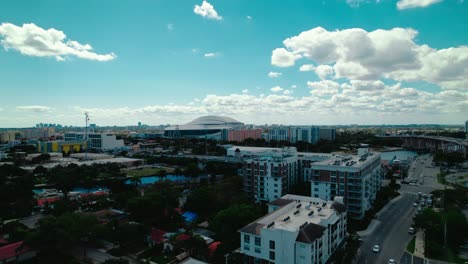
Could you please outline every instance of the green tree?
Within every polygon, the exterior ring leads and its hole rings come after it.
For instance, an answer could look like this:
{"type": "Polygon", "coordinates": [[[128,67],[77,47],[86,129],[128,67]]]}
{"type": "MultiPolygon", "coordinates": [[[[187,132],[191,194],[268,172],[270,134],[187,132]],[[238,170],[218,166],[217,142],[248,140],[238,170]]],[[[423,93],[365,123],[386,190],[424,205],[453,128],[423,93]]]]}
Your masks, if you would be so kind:
{"type": "Polygon", "coordinates": [[[262,215],[261,209],[253,205],[243,204],[235,204],[217,213],[213,220],[211,224],[213,230],[216,234],[216,238],[220,240],[221,242],[226,244],[228,248],[236,248],[240,243],[240,237],[237,231],[241,228],[254,220],[258,218],[262,215]]]}

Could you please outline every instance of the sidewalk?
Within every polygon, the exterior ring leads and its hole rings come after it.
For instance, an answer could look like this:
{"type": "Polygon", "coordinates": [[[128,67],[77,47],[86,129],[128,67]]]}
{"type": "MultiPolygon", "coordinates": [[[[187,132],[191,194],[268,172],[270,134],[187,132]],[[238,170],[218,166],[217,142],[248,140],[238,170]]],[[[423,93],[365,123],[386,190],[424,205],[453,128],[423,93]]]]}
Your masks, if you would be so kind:
{"type": "Polygon", "coordinates": [[[416,234],[414,256],[422,258],[424,258],[424,232],[422,231],[418,231],[416,234]]]}

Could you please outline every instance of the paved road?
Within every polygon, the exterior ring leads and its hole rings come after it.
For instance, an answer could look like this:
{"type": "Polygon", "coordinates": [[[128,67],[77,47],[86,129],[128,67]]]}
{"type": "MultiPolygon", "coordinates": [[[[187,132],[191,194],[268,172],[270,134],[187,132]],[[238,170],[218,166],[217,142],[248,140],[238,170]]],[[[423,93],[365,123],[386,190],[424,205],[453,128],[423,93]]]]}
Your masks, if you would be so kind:
{"type": "Polygon", "coordinates": [[[431,159],[428,154],[419,157],[415,160],[410,168],[409,178],[418,179],[423,179],[423,185],[401,185],[400,193],[402,197],[383,212],[381,212],[378,219],[381,223],[372,234],[362,237],[363,241],[358,253],[356,263],[370,264],[373,263],[387,263],[390,258],[397,259],[398,263],[423,263],[421,258],[413,258],[412,262],[409,254],[404,253],[407,243],[412,239],[413,235],[408,234],[408,228],[414,223],[412,219],[416,212],[416,208],[412,206],[417,197],[418,192],[428,193],[434,190],[443,188],[443,185],[439,184],[436,176],[439,171],[438,168],[431,168],[431,159]],[[376,253],[372,252],[372,247],[378,244],[381,248],[381,253],[376,253]]]}
{"type": "Polygon", "coordinates": [[[415,212],[415,209],[412,205],[418,194],[403,193],[401,198],[393,204],[384,212],[379,216],[379,220],[381,223],[372,234],[362,238],[364,241],[359,250],[359,253],[357,259],[357,263],[369,264],[374,263],[386,263],[391,258],[398,260],[402,254],[407,244],[411,239],[412,235],[408,234],[408,229],[412,223],[412,218],[415,212]],[[381,253],[376,253],[372,252],[372,247],[378,244],[381,248],[381,253]]]}

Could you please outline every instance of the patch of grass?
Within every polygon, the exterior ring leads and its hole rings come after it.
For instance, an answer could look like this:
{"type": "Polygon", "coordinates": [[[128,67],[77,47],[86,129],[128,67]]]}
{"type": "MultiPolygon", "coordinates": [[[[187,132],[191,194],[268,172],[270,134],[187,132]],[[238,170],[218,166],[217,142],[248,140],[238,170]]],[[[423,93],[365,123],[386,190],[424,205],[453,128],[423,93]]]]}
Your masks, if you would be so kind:
{"type": "Polygon", "coordinates": [[[406,247],[406,250],[412,254],[414,253],[415,249],[415,241],[416,237],[413,237],[411,241],[410,241],[406,247]]]}
{"type": "Polygon", "coordinates": [[[442,173],[438,173],[440,174],[437,174],[437,179],[438,183],[442,184],[446,184],[446,182],[445,178],[446,174],[442,173]]]}

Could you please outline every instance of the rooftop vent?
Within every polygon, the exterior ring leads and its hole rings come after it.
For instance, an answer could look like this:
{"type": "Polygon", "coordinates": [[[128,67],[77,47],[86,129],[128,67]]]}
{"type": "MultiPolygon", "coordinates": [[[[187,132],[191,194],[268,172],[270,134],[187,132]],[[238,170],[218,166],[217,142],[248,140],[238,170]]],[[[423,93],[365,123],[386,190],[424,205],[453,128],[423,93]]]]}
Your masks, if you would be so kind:
{"type": "Polygon", "coordinates": [[[325,207],[327,203],[325,202],[323,202],[322,205],[322,207],[325,207]]]}
{"type": "Polygon", "coordinates": [[[300,227],[300,229],[304,228],[308,223],[309,222],[307,222],[303,223],[300,227]]]}
{"type": "Polygon", "coordinates": [[[309,215],[307,216],[313,216],[314,215],[314,211],[313,210],[307,214],[309,215]]]}
{"type": "Polygon", "coordinates": [[[300,213],[299,209],[298,211],[297,209],[294,213],[294,215],[296,215],[300,213]]]}
{"type": "Polygon", "coordinates": [[[295,207],[298,208],[299,208],[303,205],[301,204],[299,204],[295,207]]]}
{"type": "Polygon", "coordinates": [[[316,210],[319,212],[323,209],[320,207],[316,210]]]}
{"type": "Polygon", "coordinates": [[[274,222],[272,222],[266,226],[268,227],[266,228],[272,228],[270,227],[274,226],[274,222]]]}
{"type": "Polygon", "coordinates": [[[288,216],[282,220],[285,221],[285,222],[289,220],[290,220],[290,216],[288,216]]]}

